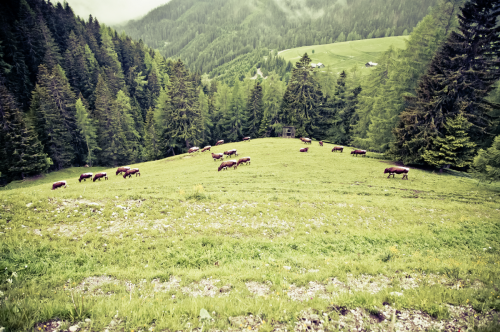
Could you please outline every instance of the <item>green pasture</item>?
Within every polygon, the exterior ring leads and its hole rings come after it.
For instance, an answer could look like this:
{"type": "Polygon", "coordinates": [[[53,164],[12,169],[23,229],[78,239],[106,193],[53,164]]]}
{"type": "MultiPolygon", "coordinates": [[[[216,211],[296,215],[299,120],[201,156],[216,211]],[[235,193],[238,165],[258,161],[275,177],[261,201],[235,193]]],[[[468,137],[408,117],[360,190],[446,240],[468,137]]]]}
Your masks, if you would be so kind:
{"type": "MultiPolygon", "coordinates": [[[[434,320],[452,319],[452,308],[470,308],[474,313],[467,322],[469,330],[495,331],[499,328],[497,313],[500,309],[500,187],[496,184],[481,184],[460,172],[439,173],[412,167],[407,181],[401,175],[388,179],[383,170],[392,163],[369,152],[367,157],[353,157],[346,146],[343,153],[331,153],[331,143],[321,147],[314,140],[307,154],[298,152],[305,145],[298,140],[267,138],[212,147],[212,153],[236,148],[240,157],[251,156],[251,164],[219,172],[209,152],[179,155],[157,161],[131,165],[140,169],[141,177],[124,178],[115,174],[115,169],[77,168],[51,173],[43,178],[11,184],[0,191],[0,325],[6,331],[46,331],[57,320],[63,330],[78,324],[78,331],[135,331],[222,330],[305,331],[316,320],[303,318],[307,310],[322,317],[321,329],[328,331],[345,330],[339,323],[347,309],[360,309],[378,317],[387,305],[398,310],[420,310],[434,320]],[[108,171],[109,180],[78,182],[79,173],[108,171]],[[69,187],[51,191],[51,183],[67,179],[69,187]],[[335,285],[365,283],[340,292],[335,285]],[[321,292],[295,295],[314,286],[321,288],[321,292]],[[264,289],[260,295],[251,290],[252,281],[264,289]],[[492,322],[481,321],[486,314],[495,317],[492,322]],[[416,287],[405,287],[412,277],[416,287]]],[[[386,320],[389,331],[398,320],[386,320]]]]}
{"type": "Polygon", "coordinates": [[[373,68],[366,68],[365,65],[368,62],[377,62],[378,57],[392,45],[393,47],[403,49],[406,47],[405,42],[408,36],[398,36],[394,37],[390,37],[360,40],[322,45],[307,46],[285,50],[279,53],[286,61],[291,61],[294,65],[306,52],[314,64],[321,62],[332,71],[336,73],[356,67],[362,74],[368,74],[373,68]]]}

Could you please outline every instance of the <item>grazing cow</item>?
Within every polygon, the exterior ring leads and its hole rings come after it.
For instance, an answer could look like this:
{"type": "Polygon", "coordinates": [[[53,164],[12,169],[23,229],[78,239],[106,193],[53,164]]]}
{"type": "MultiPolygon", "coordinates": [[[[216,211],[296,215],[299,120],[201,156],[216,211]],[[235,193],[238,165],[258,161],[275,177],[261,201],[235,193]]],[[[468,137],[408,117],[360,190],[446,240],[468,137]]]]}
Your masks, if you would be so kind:
{"type": "Polygon", "coordinates": [[[341,153],[343,152],[343,148],[345,147],[342,146],[335,146],[332,150],[332,152],[340,151],[341,153]]]}
{"type": "Polygon", "coordinates": [[[250,159],[252,158],[248,157],[243,157],[245,158],[240,158],[237,163],[237,166],[239,166],[239,165],[244,163],[248,165],[249,163],[250,165],[250,159]]]}
{"type": "Polygon", "coordinates": [[[54,183],[53,182],[52,189],[53,190],[54,190],[60,187],[62,187],[66,188],[67,186],[67,182],[65,181],[59,181],[54,183]]]}
{"type": "Polygon", "coordinates": [[[218,140],[216,144],[214,145],[216,146],[224,144],[224,140],[218,140]]]}
{"type": "Polygon", "coordinates": [[[86,163],[84,167],[89,167],[88,163],[87,165],[86,163]]]}
{"type": "Polygon", "coordinates": [[[353,150],[352,152],[351,150],[351,155],[355,155],[357,158],[357,155],[362,155],[364,158],[366,155],[366,150],[353,150]]]}
{"type": "Polygon", "coordinates": [[[123,177],[125,180],[128,175],[129,179],[133,174],[136,174],[136,177],[141,175],[138,168],[133,168],[135,169],[131,169],[127,171],[126,171],[123,177]]]}
{"type": "Polygon", "coordinates": [[[85,182],[87,178],[92,178],[93,174],[94,173],[84,173],[80,175],[79,182],[83,181],[82,180],[82,178],[85,182]]]}
{"type": "Polygon", "coordinates": [[[249,137],[245,137],[241,140],[246,141],[250,141],[251,138],[249,137]]]}
{"type": "Polygon", "coordinates": [[[225,154],[227,158],[228,157],[232,155],[238,156],[237,151],[236,149],[232,149],[232,150],[225,151],[224,154],[224,156],[225,154]]]}
{"type": "Polygon", "coordinates": [[[201,151],[201,152],[210,151],[211,147],[210,144],[209,146],[205,146],[201,151]]]}
{"type": "Polygon", "coordinates": [[[308,146],[307,148],[302,148],[301,147],[300,152],[308,152],[308,148],[309,150],[308,146]]]}
{"type": "Polygon", "coordinates": [[[107,173],[105,172],[100,172],[102,173],[98,173],[94,175],[93,182],[95,182],[98,178],[99,182],[101,178],[105,178],[105,180],[108,180],[107,173]]]}
{"type": "Polygon", "coordinates": [[[408,181],[408,173],[410,169],[405,167],[391,167],[385,169],[384,174],[386,173],[390,173],[389,174],[388,178],[392,175],[394,179],[395,174],[403,174],[403,178],[401,179],[405,179],[405,177],[408,181]]]}
{"type": "Polygon", "coordinates": [[[323,146],[323,141],[319,141],[319,145],[322,146],[323,146]]]}
{"type": "Polygon", "coordinates": [[[230,161],[226,161],[222,162],[218,169],[218,171],[225,170],[227,170],[228,167],[234,167],[235,170],[237,167],[237,161],[235,160],[228,160],[230,161]]]}
{"type": "Polygon", "coordinates": [[[116,175],[126,172],[128,170],[130,170],[130,167],[119,167],[116,172],[116,175]]]}
{"type": "Polygon", "coordinates": [[[302,140],[305,144],[309,144],[307,143],[311,144],[312,140],[309,138],[302,138],[302,140]]]}
{"type": "Polygon", "coordinates": [[[188,152],[189,153],[197,152],[199,149],[199,147],[193,147],[189,149],[188,152]]]}
{"type": "Polygon", "coordinates": [[[222,153],[212,153],[212,157],[215,162],[218,158],[219,159],[223,158],[224,154],[222,153]]]}

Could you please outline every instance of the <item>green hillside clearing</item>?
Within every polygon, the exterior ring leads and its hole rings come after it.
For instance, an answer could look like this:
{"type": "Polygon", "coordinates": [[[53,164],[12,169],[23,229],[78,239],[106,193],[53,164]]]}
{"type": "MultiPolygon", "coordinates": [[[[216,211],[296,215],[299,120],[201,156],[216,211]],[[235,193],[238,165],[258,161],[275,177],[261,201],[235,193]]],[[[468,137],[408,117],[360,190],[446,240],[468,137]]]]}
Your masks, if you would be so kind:
{"type": "Polygon", "coordinates": [[[312,60],[312,64],[320,62],[329,67],[334,72],[340,72],[343,70],[348,70],[355,67],[364,74],[369,73],[372,68],[366,68],[365,65],[368,62],[376,62],[378,57],[384,52],[389,49],[391,45],[396,48],[405,49],[405,44],[406,36],[399,36],[395,37],[391,37],[361,40],[321,45],[317,45],[295,48],[279,52],[279,55],[283,57],[286,61],[291,61],[294,65],[306,52],[312,60]],[[312,53],[313,49],[316,52],[312,53]]]}
{"type": "Polygon", "coordinates": [[[355,326],[369,326],[371,331],[390,331],[393,314],[398,330],[463,329],[490,326],[492,331],[499,326],[500,294],[500,270],[499,189],[497,185],[482,185],[458,172],[442,174],[411,168],[408,182],[399,176],[388,179],[383,170],[391,164],[371,153],[365,158],[351,156],[349,147],[342,153],[331,153],[332,145],[313,142],[308,153],[298,152],[305,145],[298,140],[267,138],[212,147],[212,153],[236,148],[240,157],[251,156],[251,164],[219,172],[209,153],[185,154],[132,166],[140,168],[141,176],[124,179],[108,168],[109,180],[78,183],[78,175],[90,169],[76,168],[25,183],[12,184],[0,192],[0,324],[9,331],[69,329],[95,331],[190,331],[195,329],[245,331],[271,331],[354,330],[355,326]],[[68,180],[69,187],[51,191],[51,181],[68,180]]]}

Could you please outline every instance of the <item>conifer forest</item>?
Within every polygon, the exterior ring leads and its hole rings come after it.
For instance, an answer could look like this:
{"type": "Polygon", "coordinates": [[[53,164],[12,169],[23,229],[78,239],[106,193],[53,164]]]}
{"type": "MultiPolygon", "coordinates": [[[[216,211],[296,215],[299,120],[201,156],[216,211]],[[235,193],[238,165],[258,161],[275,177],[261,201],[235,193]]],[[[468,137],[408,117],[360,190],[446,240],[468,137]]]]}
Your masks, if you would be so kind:
{"type": "Polygon", "coordinates": [[[247,135],[253,138],[281,136],[283,126],[295,126],[296,135],[383,153],[390,159],[408,164],[469,170],[489,181],[500,179],[500,59],[500,0],[346,1],[234,1],[174,0],[152,11],[143,18],[115,29],[100,23],[96,17],[81,18],[76,16],[69,5],[41,0],[4,0],[0,4],[0,177],[2,183],[73,166],[116,166],[159,159],[185,152],[192,146],[214,145],[217,140],[239,141],[247,135]],[[304,54],[296,63],[286,62],[278,51],[296,47],[402,35],[408,35],[405,49],[390,48],[376,61],[378,65],[364,77],[354,68],[337,73],[312,67],[310,54],[304,54]]]}

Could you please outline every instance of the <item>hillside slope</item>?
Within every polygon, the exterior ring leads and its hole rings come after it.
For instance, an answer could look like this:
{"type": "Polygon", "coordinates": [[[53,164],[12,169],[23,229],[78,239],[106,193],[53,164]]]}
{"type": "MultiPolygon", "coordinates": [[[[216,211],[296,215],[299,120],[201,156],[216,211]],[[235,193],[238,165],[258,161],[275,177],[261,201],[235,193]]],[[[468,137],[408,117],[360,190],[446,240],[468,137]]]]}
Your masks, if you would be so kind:
{"type": "Polygon", "coordinates": [[[380,55],[392,46],[393,48],[405,49],[405,41],[408,37],[402,36],[390,37],[374,39],[369,39],[330,44],[322,45],[316,45],[290,49],[279,52],[279,56],[283,57],[285,61],[297,62],[306,52],[314,63],[322,63],[335,73],[355,67],[365,74],[371,72],[371,69],[364,66],[367,62],[375,62],[380,55]]]}
{"type": "Polygon", "coordinates": [[[436,4],[438,0],[406,1],[393,0],[385,1],[362,0],[344,1],[312,0],[308,1],[254,0],[249,1],[227,0],[174,0],[152,11],[143,18],[121,27],[126,33],[136,39],[141,39],[150,46],[159,49],[166,57],[180,58],[192,68],[207,73],[215,68],[259,47],[265,47],[271,49],[284,49],[309,45],[332,43],[336,41],[353,40],[389,36],[398,36],[411,31],[428,12],[428,8],[436,4]]]}
{"type": "Polygon", "coordinates": [[[251,156],[251,164],[219,172],[209,153],[186,154],[131,166],[140,167],[141,176],[124,179],[109,169],[110,180],[78,183],[76,168],[73,176],[63,173],[70,186],[52,191],[47,178],[27,187],[0,191],[0,280],[2,295],[0,325],[11,331],[39,330],[63,326],[62,331],[76,325],[81,329],[120,331],[187,331],[207,325],[222,330],[288,329],[309,324],[323,325],[314,313],[342,322],[348,331],[361,325],[382,331],[388,331],[392,313],[398,310],[397,323],[407,331],[417,330],[415,320],[426,329],[445,325],[454,330],[463,329],[474,319],[475,326],[496,323],[491,330],[499,327],[495,314],[500,272],[498,264],[499,233],[498,188],[483,186],[468,178],[446,174],[440,175],[411,168],[408,182],[399,176],[389,179],[383,172],[388,163],[374,158],[352,157],[347,147],[343,153],[331,153],[331,143],[321,147],[314,141],[307,154],[297,151],[305,145],[298,140],[267,138],[212,147],[213,153],[236,148],[241,156],[251,156]],[[213,318],[210,322],[203,318],[204,310],[213,318]]]}

